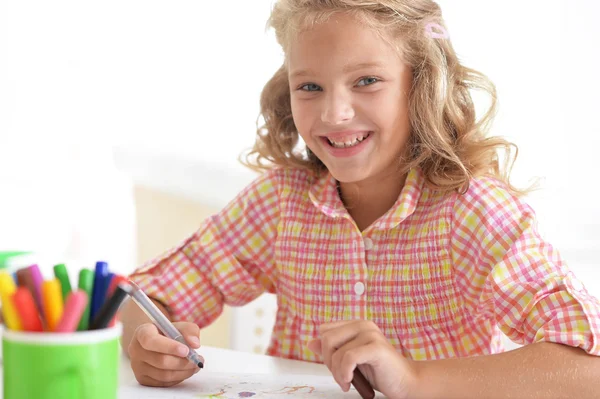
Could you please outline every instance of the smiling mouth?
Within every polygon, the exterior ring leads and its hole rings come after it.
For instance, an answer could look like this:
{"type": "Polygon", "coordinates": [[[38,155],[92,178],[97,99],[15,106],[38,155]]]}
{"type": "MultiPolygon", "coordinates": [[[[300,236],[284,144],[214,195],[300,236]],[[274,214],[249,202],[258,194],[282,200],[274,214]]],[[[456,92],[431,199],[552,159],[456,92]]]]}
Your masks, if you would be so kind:
{"type": "Polygon", "coordinates": [[[329,138],[325,137],[325,139],[329,144],[331,146],[335,148],[350,148],[359,145],[363,141],[367,139],[373,133],[369,131],[359,135],[355,135],[351,137],[340,139],[333,140],[329,138]]]}

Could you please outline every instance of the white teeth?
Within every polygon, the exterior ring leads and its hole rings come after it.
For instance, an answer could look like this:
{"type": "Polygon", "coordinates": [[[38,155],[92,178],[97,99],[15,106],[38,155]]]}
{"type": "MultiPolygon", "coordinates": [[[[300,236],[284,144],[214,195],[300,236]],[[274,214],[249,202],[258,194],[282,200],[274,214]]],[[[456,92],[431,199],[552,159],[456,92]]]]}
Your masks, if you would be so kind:
{"type": "Polygon", "coordinates": [[[337,148],[345,148],[352,147],[359,144],[359,143],[363,141],[368,137],[369,137],[370,133],[368,133],[364,136],[361,136],[357,137],[352,140],[350,140],[343,142],[335,142],[328,138],[329,143],[334,147],[337,148]]]}

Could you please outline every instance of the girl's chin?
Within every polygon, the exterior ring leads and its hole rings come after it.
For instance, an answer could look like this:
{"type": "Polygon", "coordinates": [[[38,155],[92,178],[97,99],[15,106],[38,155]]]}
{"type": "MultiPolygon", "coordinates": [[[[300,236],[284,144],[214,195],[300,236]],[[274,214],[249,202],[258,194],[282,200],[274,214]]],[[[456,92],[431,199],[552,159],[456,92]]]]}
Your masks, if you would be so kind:
{"type": "Polygon", "coordinates": [[[354,183],[362,181],[369,177],[368,169],[364,168],[360,168],[344,169],[332,167],[334,168],[328,168],[330,173],[335,179],[341,183],[354,183]]]}

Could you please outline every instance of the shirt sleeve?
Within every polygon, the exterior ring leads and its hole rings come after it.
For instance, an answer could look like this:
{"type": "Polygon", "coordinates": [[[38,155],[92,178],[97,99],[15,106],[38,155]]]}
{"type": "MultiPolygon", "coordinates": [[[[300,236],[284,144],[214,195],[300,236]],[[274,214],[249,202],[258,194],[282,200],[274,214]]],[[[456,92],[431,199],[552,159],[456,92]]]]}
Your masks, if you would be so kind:
{"type": "Polygon", "coordinates": [[[279,218],[279,197],[276,186],[277,174],[272,171],[262,175],[247,187],[221,211],[205,220],[197,231],[179,245],[136,270],[130,277],[149,296],[163,303],[168,309],[174,319],[195,322],[201,327],[207,326],[221,314],[224,305],[241,306],[253,300],[265,291],[274,292],[275,268],[274,246],[279,218]]]}
{"type": "Polygon", "coordinates": [[[503,333],[518,344],[527,344],[544,341],[558,343],[581,348],[590,354],[600,356],[600,301],[588,293],[581,282],[575,277],[554,247],[543,240],[537,230],[534,211],[502,187],[500,182],[491,179],[474,183],[465,195],[459,196],[454,207],[452,250],[456,269],[465,298],[478,317],[493,318],[503,333]]]}

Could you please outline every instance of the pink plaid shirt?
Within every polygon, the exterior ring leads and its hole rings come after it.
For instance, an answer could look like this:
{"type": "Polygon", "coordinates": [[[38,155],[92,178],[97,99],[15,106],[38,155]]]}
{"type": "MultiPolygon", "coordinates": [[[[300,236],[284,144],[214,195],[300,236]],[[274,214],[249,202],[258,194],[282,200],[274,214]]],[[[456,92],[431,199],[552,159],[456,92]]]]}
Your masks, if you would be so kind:
{"type": "Polygon", "coordinates": [[[151,296],[163,302],[177,320],[192,321],[203,327],[219,317],[224,305],[243,306],[265,292],[277,294],[278,310],[268,354],[293,359],[320,361],[306,346],[322,323],[345,319],[368,319],[376,323],[391,343],[406,357],[418,360],[483,355],[503,351],[500,331],[519,344],[547,341],[579,347],[591,354],[600,355],[600,302],[589,294],[561,259],[557,251],[538,235],[533,210],[504,189],[502,183],[490,177],[473,178],[467,194],[441,193],[426,186],[421,171],[411,171],[396,204],[383,216],[361,233],[339,199],[334,178],[330,175],[314,181],[306,172],[277,169],[261,175],[221,211],[203,222],[198,231],[174,249],[138,269],[131,278],[151,296]]]}

